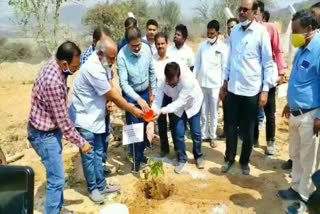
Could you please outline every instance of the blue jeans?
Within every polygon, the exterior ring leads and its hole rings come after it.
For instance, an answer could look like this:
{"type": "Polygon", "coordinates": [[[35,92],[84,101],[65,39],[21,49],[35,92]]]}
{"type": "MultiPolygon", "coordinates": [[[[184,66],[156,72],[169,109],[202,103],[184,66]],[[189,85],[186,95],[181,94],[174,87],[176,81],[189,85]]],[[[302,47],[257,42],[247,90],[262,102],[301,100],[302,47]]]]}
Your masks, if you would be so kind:
{"type": "MultiPolygon", "coordinates": [[[[142,119],[135,118],[131,113],[127,112],[126,113],[126,121],[127,125],[140,123],[144,123],[144,141],[139,143],[131,144],[129,146],[131,154],[134,154],[134,161],[137,163],[135,164],[139,164],[145,159],[144,152],[144,151],[148,142],[147,143],[146,130],[146,122],[142,119]],[[133,153],[133,149],[134,147],[134,151],[133,153]]],[[[143,100],[144,99],[148,104],[149,102],[149,92],[147,88],[146,90],[145,90],[141,92],[137,92],[143,100]]],[[[128,103],[134,104],[136,107],[140,108],[140,107],[137,102],[125,94],[123,94],[124,98],[126,99],[128,103]]]]}
{"type": "Polygon", "coordinates": [[[200,116],[200,112],[188,119],[186,114],[185,111],[181,117],[179,117],[173,114],[172,119],[173,127],[172,125],[173,130],[171,131],[175,134],[173,134],[173,139],[175,146],[176,144],[176,149],[178,162],[183,163],[187,162],[188,159],[186,154],[185,135],[186,127],[187,123],[189,123],[191,134],[191,135],[193,142],[193,151],[194,159],[196,160],[201,157],[203,156],[201,147],[202,141],[201,135],[200,116]]]}
{"type": "Polygon", "coordinates": [[[89,142],[92,147],[92,151],[88,154],[84,154],[80,151],[81,156],[84,175],[86,179],[88,191],[91,192],[95,189],[102,191],[105,189],[106,185],[106,180],[104,176],[104,171],[102,163],[103,157],[103,149],[106,139],[106,135],[105,133],[101,134],[96,134],[89,131],[81,128],[77,128],[77,129],[82,137],[89,142]]]}
{"type": "Polygon", "coordinates": [[[104,144],[103,145],[103,152],[102,159],[103,163],[106,163],[107,159],[108,146],[109,144],[111,132],[111,125],[110,116],[108,113],[105,118],[106,132],[106,139],[104,144]]]}
{"type": "Polygon", "coordinates": [[[259,122],[263,122],[264,121],[265,113],[264,108],[259,108],[258,111],[258,116],[257,117],[259,122]]]}
{"type": "Polygon", "coordinates": [[[62,134],[59,130],[51,131],[41,131],[36,129],[29,124],[27,128],[28,135],[28,139],[38,155],[41,157],[41,161],[46,169],[47,184],[46,191],[45,214],[58,214],[63,206],[64,198],[63,194],[65,181],[64,173],[64,169],[62,155],[62,144],[61,140],[62,138],[62,134]]]}

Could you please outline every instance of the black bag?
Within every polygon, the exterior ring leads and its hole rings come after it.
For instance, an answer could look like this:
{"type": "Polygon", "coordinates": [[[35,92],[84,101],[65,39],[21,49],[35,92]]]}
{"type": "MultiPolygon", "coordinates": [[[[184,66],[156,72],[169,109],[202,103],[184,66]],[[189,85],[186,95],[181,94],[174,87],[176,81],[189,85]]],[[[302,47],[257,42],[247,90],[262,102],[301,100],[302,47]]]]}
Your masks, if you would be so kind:
{"type": "Polygon", "coordinates": [[[33,214],[33,209],[34,187],[34,172],[32,168],[23,166],[16,166],[0,165],[0,214],[33,214]]]}

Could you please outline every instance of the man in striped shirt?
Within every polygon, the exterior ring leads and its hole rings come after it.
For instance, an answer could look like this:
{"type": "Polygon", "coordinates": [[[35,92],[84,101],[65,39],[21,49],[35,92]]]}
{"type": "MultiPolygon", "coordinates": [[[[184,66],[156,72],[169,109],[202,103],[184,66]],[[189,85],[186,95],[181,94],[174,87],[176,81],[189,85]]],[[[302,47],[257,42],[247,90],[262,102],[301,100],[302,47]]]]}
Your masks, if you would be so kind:
{"type": "Polygon", "coordinates": [[[67,41],[59,46],[55,58],[48,62],[42,69],[37,78],[32,90],[31,105],[31,109],[27,128],[28,132],[28,139],[37,153],[41,158],[42,162],[46,169],[47,179],[45,214],[57,214],[61,212],[66,213],[74,213],[62,208],[63,204],[63,193],[65,180],[64,175],[64,171],[62,155],[62,134],[69,141],[79,147],[83,153],[88,153],[92,150],[90,144],[78,133],[69,117],[67,105],[67,97],[68,93],[67,82],[67,76],[73,74],[78,70],[80,63],[80,57],[81,51],[73,42],[67,41]]]}

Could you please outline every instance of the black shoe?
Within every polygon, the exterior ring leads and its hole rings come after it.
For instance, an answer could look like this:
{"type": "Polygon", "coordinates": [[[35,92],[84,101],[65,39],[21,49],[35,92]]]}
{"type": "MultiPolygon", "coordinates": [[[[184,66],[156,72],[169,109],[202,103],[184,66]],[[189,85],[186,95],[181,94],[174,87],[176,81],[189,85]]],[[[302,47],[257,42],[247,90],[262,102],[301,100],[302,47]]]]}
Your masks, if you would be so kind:
{"type": "Polygon", "coordinates": [[[140,167],[140,163],[136,163],[134,164],[133,162],[132,167],[132,173],[139,173],[139,172],[141,168],[140,167]]]}
{"type": "Polygon", "coordinates": [[[228,161],[226,162],[225,163],[222,167],[221,170],[221,172],[226,173],[229,171],[230,171],[231,167],[233,166],[233,162],[228,161]]]}
{"type": "Polygon", "coordinates": [[[225,139],[226,137],[225,132],[221,133],[218,137],[220,139],[225,139]]]}
{"type": "Polygon", "coordinates": [[[301,200],[301,197],[298,192],[297,192],[290,187],[290,188],[286,190],[282,190],[278,191],[278,194],[281,199],[286,200],[301,200]]]}
{"type": "Polygon", "coordinates": [[[241,165],[242,173],[244,175],[249,175],[250,173],[250,168],[248,164],[243,164],[245,165],[241,165]]]}
{"type": "Polygon", "coordinates": [[[292,168],[292,161],[290,158],[289,160],[282,164],[281,167],[283,170],[291,170],[292,168]]]}

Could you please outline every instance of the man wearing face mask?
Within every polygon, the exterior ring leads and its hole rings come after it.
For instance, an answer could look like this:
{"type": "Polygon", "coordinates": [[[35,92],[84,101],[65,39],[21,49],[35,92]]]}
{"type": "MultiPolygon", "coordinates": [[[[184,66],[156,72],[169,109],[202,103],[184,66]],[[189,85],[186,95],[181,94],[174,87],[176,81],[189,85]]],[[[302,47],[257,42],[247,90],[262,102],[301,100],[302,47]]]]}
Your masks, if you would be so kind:
{"type": "Polygon", "coordinates": [[[102,163],[103,145],[106,140],[105,107],[107,100],[114,102],[119,107],[129,112],[134,116],[140,118],[144,115],[142,111],[125,101],[117,91],[117,90],[111,87],[108,81],[107,74],[112,64],[115,62],[117,54],[117,45],[108,37],[107,37],[97,43],[96,50],[88,59],[81,68],[79,74],[76,78],[74,84],[74,88],[71,99],[70,114],[74,121],[74,123],[81,135],[92,145],[93,149],[90,153],[86,154],[81,153],[82,163],[84,174],[87,182],[87,186],[91,200],[99,204],[104,202],[103,194],[119,191],[119,187],[106,184],[102,163]]]}
{"type": "Polygon", "coordinates": [[[202,142],[201,138],[200,117],[200,111],[203,99],[203,95],[199,84],[190,71],[182,71],[182,69],[189,69],[178,66],[180,65],[175,62],[171,62],[165,65],[165,79],[159,80],[155,101],[152,107],[156,113],[155,114],[155,119],[159,119],[160,115],[172,114],[172,122],[171,131],[173,134],[173,140],[175,144],[175,148],[177,155],[178,164],[175,168],[175,172],[179,174],[183,172],[187,164],[188,158],[186,152],[185,137],[186,125],[188,122],[190,126],[190,130],[193,142],[193,153],[196,165],[199,169],[205,168],[201,146],[202,142]],[[162,105],[164,96],[167,96],[172,99],[172,103],[165,106],[162,105]]]}
{"type": "Polygon", "coordinates": [[[91,146],[78,132],[73,125],[68,114],[67,105],[67,98],[68,94],[67,83],[67,76],[76,72],[80,65],[80,57],[81,51],[73,42],[67,41],[59,46],[55,58],[45,65],[37,78],[32,90],[31,107],[28,124],[28,139],[35,150],[40,157],[42,162],[46,169],[47,183],[45,209],[45,214],[56,214],[61,212],[65,214],[72,214],[72,212],[62,208],[64,200],[63,195],[64,185],[65,181],[62,154],[62,134],[69,141],[79,147],[83,154],[91,152],[91,146]]]}
{"type": "Polygon", "coordinates": [[[320,154],[319,139],[318,135],[320,130],[320,71],[319,67],[320,63],[320,51],[319,47],[320,43],[320,35],[315,32],[318,25],[316,19],[310,10],[303,10],[298,12],[293,16],[292,23],[292,46],[299,48],[294,59],[291,76],[290,77],[287,96],[288,102],[283,111],[283,116],[290,118],[289,125],[289,156],[293,163],[292,168],[292,176],[291,187],[287,190],[283,190],[279,191],[279,196],[284,200],[305,201],[303,202],[296,202],[288,207],[287,212],[291,214],[296,213],[301,214],[305,212],[306,208],[304,203],[309,197],[315,188],[312,182],[311,177],[314,172],[319,169],[320,154]]]}
{"type": "Polygon", "coordinates": [[[217,146],[215,141],[216,139],[216,133],[218,122],[219,93],[221,87],[223,83],[224,75],[224,71],[226,67],[228,58],[228,48],[223,41],[218,39],[218,35],[220,26],[218,21],[213,20],[208,23],[207,28],[207,40],[200,44],[196,57],[194,69],[193,73],[199,82],[204,96],[204,99],[201,111],[202,136],[202,140],[210,141],[210,145],[213,149],[217,146]]]}
{"type": "Polygon", "coordinates": [[[249,175],[250,171],[249,162],[253,146],[254,134],[254,130],[258,107],[263,107],[267,102],[269,89],[272,85],[272,81],[273,65],[270,38],[265,28],[254,20],[254,15],[258,8],[258,3],[254,0],[242,0],[238,9],[240,24],[235,26],[231,32],[230,41],[230,55],[224,78],[225,80],[220,95],[222,100],[226,98],[226,119],[227,123],[226,136],[226,142],[225,163],[221,171],[225,173],[230,170],[235,160],[238,138],[238,126],[243,137],[242,149],[240,159],[241,168],[244,175],[249,175]]]}
{"type": "MultiPolygon", "coordinates": [[[[192,49],[185,43],[187,39],[188,35],[188,31],[186,26],[182,24],[180,24],[176,26],[174,40],[174,45],[169,50],[170,55],[176,59],[176,60],[181,66],[189,68],[192,72],[194,65],[194,55],[192,49]]],[[[189,70],[187,69],[182,69],[185,70],[189,70]]]]}
{"type": "MultiPolygon", "coordinates": [[[[148,45],[141,41],[141,32],[136,26],[126,31],[126,35],[125,36],[128,44],[121,49],[117,58],[117,65],[120,85],[123,95],[128,102],[141,108],[144,113],[148,113],[150,109],[149,104],[153,101],[157,82],[154,65],[152,53],[148,45]],[[150,91],[152,93],[150,96],[148,87],[150,85],[151,90],[150,91]]],[[[144,166],[146,166],[147,160],[144,154],[144,152],[147,142],[147,138],[145,134],[143,142],[132,144],[129,146],[131,154],[134,154],[133,160],[132,171],[133,173],[137,173],[144,166]]],[[[144,127],[146,128],[146,123],[142,120],[135,118],[130,112],[126,112],[126,123],[128,124],[144,123],[144,127]]]]}

